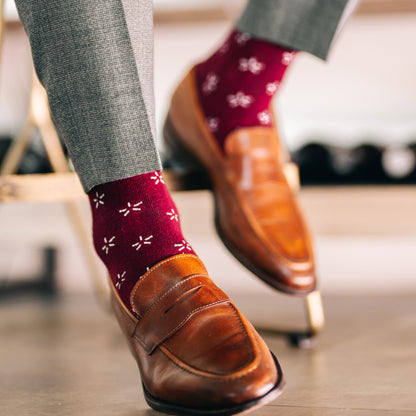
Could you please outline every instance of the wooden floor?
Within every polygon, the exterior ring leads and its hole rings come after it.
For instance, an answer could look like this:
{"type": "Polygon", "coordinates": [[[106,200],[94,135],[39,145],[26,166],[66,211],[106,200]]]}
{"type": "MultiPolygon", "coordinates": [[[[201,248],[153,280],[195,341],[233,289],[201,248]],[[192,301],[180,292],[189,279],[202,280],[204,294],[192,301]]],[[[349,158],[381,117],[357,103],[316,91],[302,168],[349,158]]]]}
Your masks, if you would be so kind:
{"type": "MultiPolygon", "coordinates": [[[[98,307],[93,298],[85,297],[65,298],[53,303],[31,300],[0,303],[0,416],[92,415],[103,416],[150,416],[159,414],[147,408],[143,398],[138,372],[112,316],[98,307]]],[[[252,413],[256,415],[303,416],[401,416],[416,415],[416,297],[332,297],[325,299],[327,326],[316,347],[310,350],[298,350],[289,346],[285,339],[269,332],[262,333],[270,347],[279,358],[285,370],[287,387],[282,396],[269,405],[252,413]]],[[[247,295],[231,294],[245,314],[259,327],[278,328],[282,325],[292,326],[299,325],[302,319],[299,300],[270,292],[269,296],[250,299],[247,295]]]]}

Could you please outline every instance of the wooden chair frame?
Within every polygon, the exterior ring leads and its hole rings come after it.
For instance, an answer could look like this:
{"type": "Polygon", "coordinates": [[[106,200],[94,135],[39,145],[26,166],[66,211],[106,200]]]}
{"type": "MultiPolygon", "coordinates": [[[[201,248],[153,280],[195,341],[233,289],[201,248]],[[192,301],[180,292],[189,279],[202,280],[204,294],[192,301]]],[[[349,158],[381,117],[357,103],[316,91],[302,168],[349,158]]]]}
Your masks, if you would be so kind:
{"type": "MultiPolygon", "coordinates": [[[[77,202],[85,196],[80,183],[75,173],[71,172],[60,141],[50,117],[46,94],[35,74],[33,74],[29,108],[26,120],[19,134],[10,147],[0,167],[0,203],[64,201],[68,215],[85,256],[86,261],[92,277],[97,296],[101,300],[107,297],[103,277],[97,261],[80,207],[77,202]],[[16,175],[15,173],[30,143],[32,134],[36,128],[40,131],[43,144],[53,170],[52,174],[16,175]]],[[[0,63],[5,29],[5,19],[4,14],[5,0],[0,0],[0,63]]]]}

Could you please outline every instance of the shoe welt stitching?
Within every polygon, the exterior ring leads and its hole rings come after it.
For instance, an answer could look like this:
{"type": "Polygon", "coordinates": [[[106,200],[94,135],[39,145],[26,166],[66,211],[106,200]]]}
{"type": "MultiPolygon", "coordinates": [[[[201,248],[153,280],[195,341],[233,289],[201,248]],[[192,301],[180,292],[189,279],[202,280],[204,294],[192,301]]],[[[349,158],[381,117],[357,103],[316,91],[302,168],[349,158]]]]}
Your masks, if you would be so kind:
{"type": "MultiPolygon", "coordinates": [[[[162,343],[176,333],[189,319],[190,318],[203,310],[213,307],[220,304],[227,303],[231,303],[230,299],[223,299],[200,307],[195,309],[187,315],[186,316],[178,325],[167,334],[156,341],[148,354],[152,354],[155,349],[162,343]]],[[[148,344],[146,347],[149,348],[148,344]]]]}
{"type": "Polygon", "coordinates": [[[187,365],[185,366],[181,364],[181,360],[173,353],[165,343],[161,344],[160,350],[179,368],[188,373],[193,375],[197,375],[205,378],[214,379],[224,382],[230,382],[236,379],[241,378],[249,374],[257,369],[259,362],[259,358],[253,357],[253,350],[255,347],[251,341],[249,337],[245,326],[242,321],[241,317],[234,304],[230,300],[229,305],[233,310],[233,312],[236,316],[239,321],[243,331],[250,346],[251,352],[250,363],[241,367],[233,372],[240,372],[240,374],[234,375],[225,374],[223,375],[211,375],[203,370],[195,369],[187,365]],[[252,367],[245,371],[242,371],[244,367],[249,366],[247,365],[252,365],[252,367]]]}
{"type": "Polygon", "coordinates": [[[172,291],[181,286],[190,280],[196,277],[208,277],[208,275],[198,274],[193,274],[189,276],[184,278],[178,282],[172,287],[168,290],[160,297],[154,302],[141,314],[141,318],[142,318],[149,312],[155,308],[165,297],[169,295],[172,291]]]}
{"type": "Polygon", "coordinates": [[[205,268],[204,264],[200,258],[192,254],[180,254],[169,258],[162,261],[157,264],[143,275],[138,281],[132,291],[130,297],[130,302],[132,306],[133,310],[137,316],[140,316],[136,308],[134,300],[135,299],[135,295],[138,289],[145,279],[153,272],[166,263],[176,260],[180,258],[188,257],[193,258],[196,260],[205,268]]]}

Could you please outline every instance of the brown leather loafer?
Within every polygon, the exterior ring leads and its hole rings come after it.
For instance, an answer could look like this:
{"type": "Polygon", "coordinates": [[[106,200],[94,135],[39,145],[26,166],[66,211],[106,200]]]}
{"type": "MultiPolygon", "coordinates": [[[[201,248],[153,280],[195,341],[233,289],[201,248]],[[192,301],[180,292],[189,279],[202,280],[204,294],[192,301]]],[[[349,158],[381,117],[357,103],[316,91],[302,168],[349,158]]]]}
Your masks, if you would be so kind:
{"type": "Polygon", "coordinates": [[[230,133],[225,142],[224,152],[218,145],[207,125],[196,84],[195,70],[191,70],[174,93],[164,130],[167,153],[196,169],[203,168],[209,177],[215,198],[216,211],[215,220],[218,233],[225,245],[236,258],[261,279],[278,290],[291,294],[304,295],[314,290],[316,285],[313,250],[310,235],[295,197],[287,182],[282,169],[283,158],[279,138],[275,128],[265,127],[241,128],[230,133]]]}
{"type": "Polygon", "coordinates": [[[269,402],[279,395],[284,385],[282,371],[277,361],[250,323],[242,316],[233,303],[210,279],[200,259],[194,255],[183,254],[171,257],[157,264],[142,276],[131,293],[131,302],[135,316],[120,302],[115,289],[112,293],[112,304],[119,323],[129,343],[130,349],[139,366],[146,401],[154,409],[171,414],[190,415],[231,415],[243,412],[269,402]]]}

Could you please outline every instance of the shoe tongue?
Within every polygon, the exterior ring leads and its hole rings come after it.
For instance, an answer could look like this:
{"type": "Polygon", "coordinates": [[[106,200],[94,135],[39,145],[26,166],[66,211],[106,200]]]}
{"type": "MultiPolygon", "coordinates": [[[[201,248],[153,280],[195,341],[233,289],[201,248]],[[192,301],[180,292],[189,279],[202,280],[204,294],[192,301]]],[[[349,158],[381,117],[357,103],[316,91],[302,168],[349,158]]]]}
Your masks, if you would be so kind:
{"type": "Polygon", "coordinates": [[[159,297],[173,286],[179,281],[191,275],[198,274],[207,275],[207,271],[203,263],[197,256],[190,254],[181,254],[166,259],[160,262],[147,271],[138,281],[131,292],[130,301],[134,312],[140,317],[159,297]]]}

